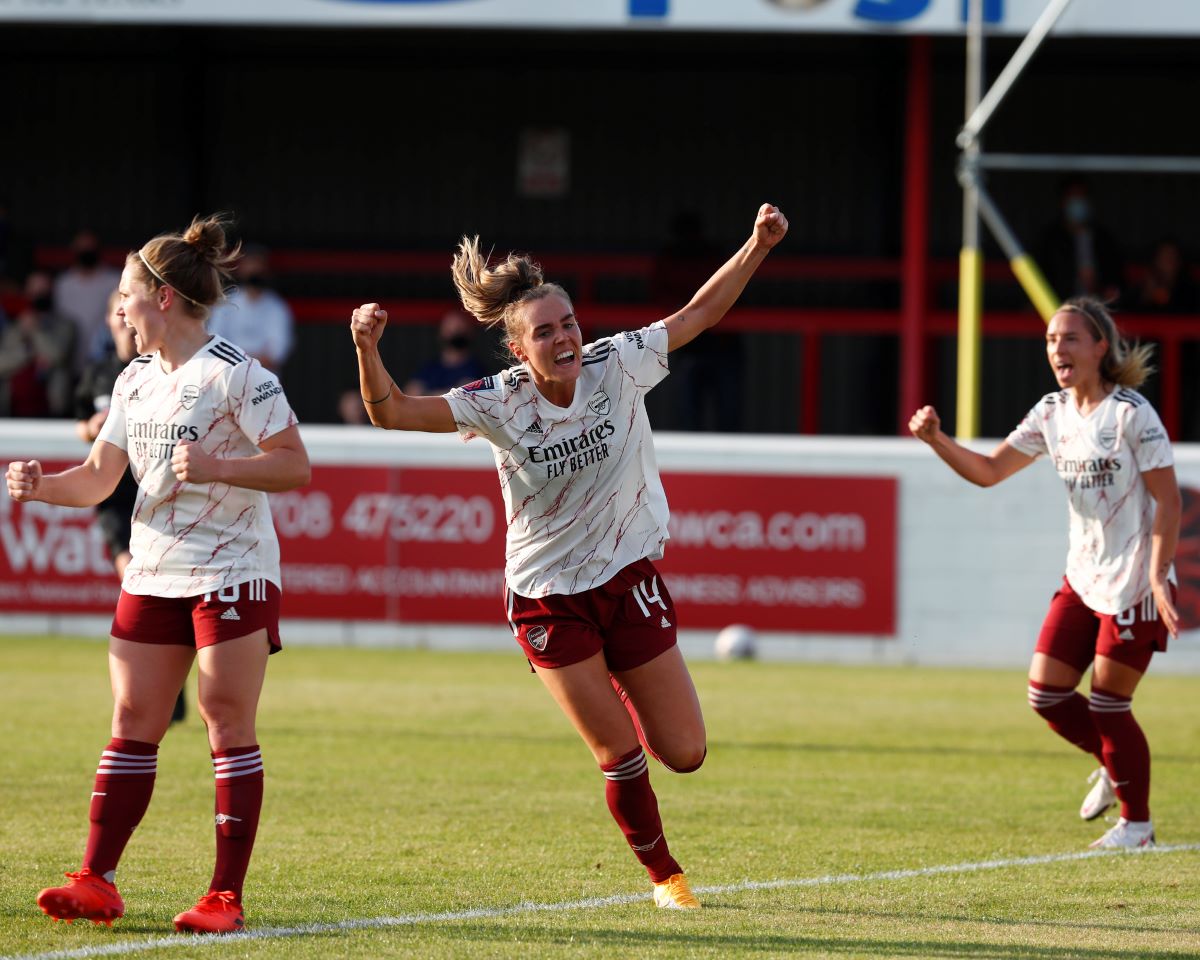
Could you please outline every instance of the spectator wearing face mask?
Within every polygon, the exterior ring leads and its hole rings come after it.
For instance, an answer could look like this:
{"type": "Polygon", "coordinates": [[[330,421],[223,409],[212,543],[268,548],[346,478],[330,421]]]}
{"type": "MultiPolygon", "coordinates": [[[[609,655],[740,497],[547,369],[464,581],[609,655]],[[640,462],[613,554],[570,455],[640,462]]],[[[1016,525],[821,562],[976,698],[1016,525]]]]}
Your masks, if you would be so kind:
{"type": "Polygon", "coordinates": [[[269,286],[269,253],[264,247],[249,245],[243,248],[243,255],[236,273],[237,286],[229,295],[226,301],[213,309],[208,324],[209,332],[228,339],[257,360],[268,370],[278,373],[284,366],[293,346],[293,315],[286,301],[269,286]]]}
{"type": "Polygon", "coordinates": [[[101,262],[100,244],[97,235],[90,230],[84,229],[77,233],[71,243],[74,261],[71,267],[61,273],[54,282],[53,292],[54,304],[59,312],[74,322],[77,331],[73,361],[74,369],[79,370],[88,362],[102,359],[109,347],[110,342],[106,319],[108,298],[119,282],[120,272],[101,262]]]}
{"type": "Polygon", "coordinates": [[[1181,314],[1195,313],[1200,306],[1197,288],[1190,275],[1190,271],[1180,243],[1173,238],[1163,237],[1155,246],[1149,263],[1142,279],[1122,300],[1126,308],[1136,313],[1181,314]]]}
{"type": "Polygon", "coordinates": [[[487,371],[472,352],[472,344],[479,324],[461,310],[453,309],[444,314],[439,326],[439,353],[431,358],[404,384],[403,391],[410,395],[440,395],[453,388],[468,384],[485,376],[487,371]]]}
{"type": "Polygon", "coordinates": [[[70,415],[74,377],[72,367],[77,332],[72,321],[55,310],[50,274],[38,271],[29,275],[25,287],[27,306],[13,322],[0,331],[0,415],[16,417],[49,417],[70,415]]]}
{"type": "Polygon", "coordinates": [[[1112,236],[1096,219],[1094,205],[1087,182],[1078,178],[1063,180],[1060,190],[1060,216],[1044,229],[1038,249],[1038,262],[1055,293],[1062,299],[1078,296],[1092,296],[1107,302],[1120,296],[1122,256],[1112,236]]]}

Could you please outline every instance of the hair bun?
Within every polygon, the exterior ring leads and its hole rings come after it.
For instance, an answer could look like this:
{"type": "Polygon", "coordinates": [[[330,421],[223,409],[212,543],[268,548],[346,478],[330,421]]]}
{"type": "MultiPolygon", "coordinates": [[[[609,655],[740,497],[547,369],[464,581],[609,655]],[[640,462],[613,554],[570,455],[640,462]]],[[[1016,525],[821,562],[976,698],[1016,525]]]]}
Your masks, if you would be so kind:
{"type": "Polygon", "coordinates": [[[203,218],[196,216],[182,235],[182,239],[191,246],[202,259],[213,264],[224,264],[228,259],[226,248],[226,224],[229,222],[218,215],[203,218]]]}

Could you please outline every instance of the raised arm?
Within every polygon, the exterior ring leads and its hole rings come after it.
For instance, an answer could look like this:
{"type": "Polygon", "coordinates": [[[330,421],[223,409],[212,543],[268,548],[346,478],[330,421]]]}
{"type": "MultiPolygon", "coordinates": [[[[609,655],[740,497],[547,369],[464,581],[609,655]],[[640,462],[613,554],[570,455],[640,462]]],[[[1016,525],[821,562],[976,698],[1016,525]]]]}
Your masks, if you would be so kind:
{"type": "Polygon", "coordinates": [[[1006,479],[1032,462],[1033,458],[1011,446],[1005,440],[989,454],[980,454],[961,445],[942,431],[938,414],[932,406],[925,406],[916,412],[910,420],[909,427],[913,435],[928,444],[941,459],[963,478],[982,487],[990,487],[1006,479]]]}
{"type": "Polygon", "coordinates": [[[453,432],[457,429],[449,403],[442,397],[413,397],[402,392],[387,371],[378,350],[378,345],[387,321],[387,314],[378,303],[367,303],[354,310],[351,321],[351,331],[357,351],[361,393],[368,416],[374,425],[388,429],[434,432],[453,432]]]}
{"type": "Polygon", "coordinates": [[[39,460],[17,461],[9,464],[6,473],[7,488],[11,498],[19,502],[40,501],[63,506],[80,507],[94,506],[113,493],[129,462],[125,450],[102,440],[97,440],[84,463],[56,474],[44,475],[39,460]]]}
{"type": "Polygon", "coordinates": [[[1180,620],[1167,578],[1174,559],[1179,537],[1182,510],[1181,497],[1173,466],[1144,471],[1141,475],[1151,496],[1155,500],[1156,508],[1152,531],[1150,580],[1158,611],[1172,636],[1178,635],[1180,620]]]}
{"type": "Polygon", "coordinates": [[[682,310],[664,321],[668,334],[668,351],[674,350],[688,343],[701,333],[717,324],[736,301],[750,279],[769,251],[781,241],[788,228],[787,219],[778,208],[770,204],[763,204],[759,209],[751,237],[734,256],[718,269],[682,310]]]}

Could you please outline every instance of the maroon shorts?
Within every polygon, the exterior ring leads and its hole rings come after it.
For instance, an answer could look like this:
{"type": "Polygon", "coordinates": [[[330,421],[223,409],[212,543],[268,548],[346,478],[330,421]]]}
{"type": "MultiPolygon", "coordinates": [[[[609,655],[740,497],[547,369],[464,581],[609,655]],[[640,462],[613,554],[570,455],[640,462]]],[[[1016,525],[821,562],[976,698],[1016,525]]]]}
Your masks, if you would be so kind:
{"type": "Polygon", "coordinates": [[[272,654],[281,648],[279,628],[280,590],[267,579],[255,579],[223,588],[218,592],[188,597],[175,598],[135,595],[121,591],[111,629],[112,636],[140,643],[182,645],[197,649],[238,638],[265,628],[272,654]]]}
{"type": "Polygon", "coordinates": [[[1154,652],[1166,650],[1169,633],[1161,620],[1152,594],[1120,614],[1102,614],[1089,609],[1064,578],[1063,585],[1053,598],[1038,638],[1036,651],[1074,667],[1082,673],[1090,666],[1098,654],[1142,672],[1146,670],[1154,652]]]}
{"type": "Polygon", "coordinates": [[[519,645],[533,666],[552,669],[570,665],[603,651],[610,671],[623,671],[645,664],[676,644],[676,615],[672,600],[660,575],[648,558],[628,565],[603,585],[578,594],[526,598],[505,589],[509,621],[519,645]]]}

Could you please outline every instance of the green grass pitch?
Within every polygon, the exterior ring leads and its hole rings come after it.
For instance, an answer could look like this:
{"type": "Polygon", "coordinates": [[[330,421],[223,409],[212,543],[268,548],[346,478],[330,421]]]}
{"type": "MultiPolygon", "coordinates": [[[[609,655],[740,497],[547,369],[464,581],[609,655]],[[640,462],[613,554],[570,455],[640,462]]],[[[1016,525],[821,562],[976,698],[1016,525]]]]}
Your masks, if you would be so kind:
{"type": "Polygon", "coordinates": [[[263,936],[186,941],[171,934],[171,917],[206,890],[213,848],[211,765],[195,709],[162,743],[155,800],[126,853],[118,879],[128,912],[113,928],[50,923],[33,905],[36,892],[79,864],[95,760],[107,737],[110,707],[103,644],[55,637],[7,637],[0,647],[0,957],[347,958],[397,957],[618,958],[684,957],[1149,958],[1200,956],[1200,848],[1200,772],[1200,678],[1149,674],[1134,705],[1154,749],[1154,815],[1161,852],[1071,859],[1106,828],[1076,816],[1093,764],[1054,737],[1025,704],[1025,678],[1017,671],[852,668],[779,663],[693,664],[709,730],[710,758],[699,773],[680,777],[651,766],[671,848],[701,893],[705,908],[697,913],[658,912],[648,901],[649,885],[607,814],[600,772],[516,651],[506,655],[293,647],[271,661],[260,717],[267,801],[246,892],[247,925],[263,936]],[[984,865],[945,873],[927,868],[984,865]]]}

